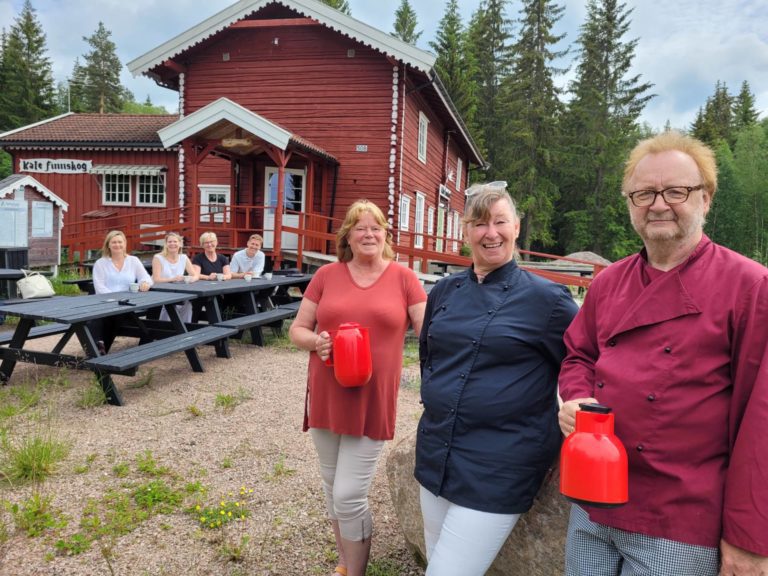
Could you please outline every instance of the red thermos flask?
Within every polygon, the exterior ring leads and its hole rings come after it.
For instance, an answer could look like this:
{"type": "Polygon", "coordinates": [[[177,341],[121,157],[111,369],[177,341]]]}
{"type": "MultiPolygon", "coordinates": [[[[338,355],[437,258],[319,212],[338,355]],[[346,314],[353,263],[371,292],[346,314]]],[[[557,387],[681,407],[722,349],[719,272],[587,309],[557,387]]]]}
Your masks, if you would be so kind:
{"type": "Polygon", "coordinates": [[[598,404],[580,404],[581,411],[576,412],[575,431],[566,438],[561,448],[560,469],[560,492],[574,503],[607,508],[620,506],[628,502],[628,462],[625,448],[614,432],[614,415],[609,407],[598,404]]]}
{"type": "Polygon", "coordinates": [[[333,345],[332,354],[325,363],[329,366],[333,366],[335,379],[344,387],[358,387],[364,385],[370,380],[372,373],[372,362],[369,332],[368,328],[362,327],[355,322],[341,324],[332,336],[333,345]]]}

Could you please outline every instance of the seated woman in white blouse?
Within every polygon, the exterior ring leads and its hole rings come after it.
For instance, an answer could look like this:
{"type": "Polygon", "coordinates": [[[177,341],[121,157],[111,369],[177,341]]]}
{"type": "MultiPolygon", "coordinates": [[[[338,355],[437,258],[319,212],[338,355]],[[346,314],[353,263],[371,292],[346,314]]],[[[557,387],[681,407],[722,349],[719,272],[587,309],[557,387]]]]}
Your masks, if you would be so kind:
{"type": "MultiPolygon", "coordinates": [[[[152,266],[152,280],[156,283],[184,281],[185,275],[192,281],[196,281],[198,277],[189,258],[182,252],[183,244],[183,238],[174,231],[165,236],[164,246],[161,252],[153,257],[152,266]]],[[[176,307],[183,322],[190,322],[192,317],[192,305],[190,300],[176,307]]],[[[159,320],[169,320],[167,312],[163,309],[159,320]]]]}
{"type": "Polygon", "coordinates": [[[102,257],[97,260],[93,268],[93,280],[95,292],[99,294],[114,292],[129,291],[130,284],[139,283],[139,291],[147,291],[153,283],[152,279],[141,262],[137,257],[127,254],[127,241],[123,232],[114,230],[107,233],[102,249],[102,257]]]}
{"type": "MultiPolygon", "coordinates": [[[[152,279],[139,259],[132,255],[127,254],[127,241],[123,232],[114,230],[107,233],[102,249],[102,257],[97,260],[93,268],[92,278],[96,295],[114,292],[129,292],[131,284],[138,283],[140,291],[148,291],[152,284],[152,279]]],[[[114,338],[114,331],[112,327],[113,318],[91,320],[88,324],[99,351],[103,355],[109,348],[114,338]]]]}

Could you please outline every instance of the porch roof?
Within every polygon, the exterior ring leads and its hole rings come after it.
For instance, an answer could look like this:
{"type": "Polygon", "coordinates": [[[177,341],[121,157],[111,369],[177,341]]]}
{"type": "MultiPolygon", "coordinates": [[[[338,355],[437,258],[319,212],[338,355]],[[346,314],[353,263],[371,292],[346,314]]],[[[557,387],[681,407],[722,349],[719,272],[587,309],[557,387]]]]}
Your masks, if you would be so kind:
{"type": "Polygon", "coordinates": [[[92,166],[90,173],[100,175],[107,174],[130,175],[157,176],[167,171],[167,166],[136,165],[128,165],[106,164],[100,165],[92,166]]]}
{"type": "Polygon", "coordinates": [[[339,163],[333,155],[303,137],[292,133],[275,123],[249,110],[227,98],[222,97],[157,132],[165,148],[179,143],[185,139],[194,136],[221,142],[220,146],[239,154],[246,154],[258,151],[260,145],[254,140],[258,140],[285,151],[292,146],[312,153],[334,163],[339,163]]]}
{"type": "Polygon", "coordinates": [[[60,207],[64,211],[68,211],[68,203],[54,193],[38,181],[32,176],[21,174],[13,174],[0,181],[0,199],[10,197],[17,190],[29,186],[35,189],[46,198],[60,207]]]}

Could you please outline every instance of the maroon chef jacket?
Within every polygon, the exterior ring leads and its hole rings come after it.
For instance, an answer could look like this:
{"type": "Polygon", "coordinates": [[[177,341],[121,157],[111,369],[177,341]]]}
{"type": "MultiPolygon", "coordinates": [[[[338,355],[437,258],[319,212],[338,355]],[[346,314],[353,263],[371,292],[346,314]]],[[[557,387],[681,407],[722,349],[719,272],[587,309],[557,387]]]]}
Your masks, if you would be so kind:
{"type": "Polygon", "coordinates": [[[598,275],[590,287],[583,306],[565,336],[567,352],[560,375],[560,391],[564,400],[593,396],[614,410],[617,436],[625,443],[629,458],[629,504],[618,509],[587,509],[593,521],[612,527],[691,544],[717,547],[721,536],[731,544],[768,557],[768,269],[703,237],[691,257],[674,269],[665,273],[649,267],[644,252],[617,262],[598,275]]]}

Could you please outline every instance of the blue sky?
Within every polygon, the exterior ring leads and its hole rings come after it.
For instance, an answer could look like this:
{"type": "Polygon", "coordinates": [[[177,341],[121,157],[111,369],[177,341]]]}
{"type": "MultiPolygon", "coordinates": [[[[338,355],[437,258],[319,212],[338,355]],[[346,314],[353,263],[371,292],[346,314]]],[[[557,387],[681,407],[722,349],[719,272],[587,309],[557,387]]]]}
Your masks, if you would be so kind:
{"type": "MultiPolygon", "coordinates": [[[[646,108],[641,119],[660,129],[668,119],[674,127],[687,128],[707,96],[711,95],[718,80],[725,82],[732,93],[737,93],[744,79],[750,83],[761,116],[768,116],[768,2],[759,0],[625,0],[628,7],[633,8],[632,25],[627,39],[638,39],[634,72],[653,85],[656,96],[646,108]]],[[[232,4],[234,0],[92,0],[31,0],[47,36],[49,53],[57,80],[64,80],[71,71],[75,58],[85,53],[88,48],[82,37],[92,35],[101,20],[110,32],[123,65],[232,4]]],[[[399,0],[349,0],[353,17],[390,32],[399,0]]],[[[445,2],[441,0],[409,0],[418,16],[419,30],[423,30],[418,47],[427,49],[444,10],[445,2]]],[[[122,80],[140,102],[149,95],[153,102],[175,111],[176,93],[159,87],[147,78],[133,78],[124,67],[122,80]]],[[[584,19],[586,0],[560,0],[566,10],[555,31],[566,34],[560,49],[574,44],[584,19]]],[[[0,27],[8,29],[21,9],[24,0],[0,0],[0,27]]],[[[465,23],[481,0],[459,0],[465,23]]],[[[516,17],[521,3],[517,0],[508,3],[508,16],[516,17]]],[[[561,84],[567,83],[569,74],[556,80],[561,84]]]]}

